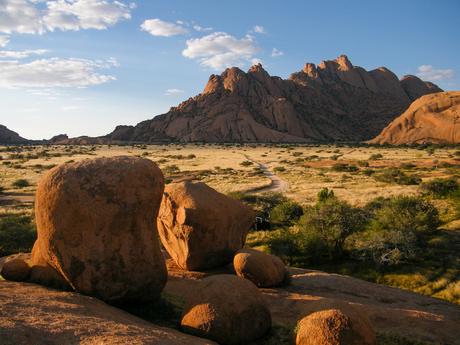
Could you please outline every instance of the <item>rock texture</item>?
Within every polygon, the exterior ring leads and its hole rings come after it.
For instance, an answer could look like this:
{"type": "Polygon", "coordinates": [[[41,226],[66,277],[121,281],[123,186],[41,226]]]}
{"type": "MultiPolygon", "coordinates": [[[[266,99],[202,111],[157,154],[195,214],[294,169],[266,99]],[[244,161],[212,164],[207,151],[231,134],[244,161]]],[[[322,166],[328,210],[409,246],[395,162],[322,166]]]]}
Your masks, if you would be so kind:
{"type": "Polygon", "coordinates": [[[179,266],[187,270],[204,270],[224,265],[231,262],[235,252],[242,248],[245,242],[246,236],[255,219],[255,214],[250,208],[239,201],[235,200],[220,193],[203,183],[186,182],[168,184],[165,189],[157,221],[159,234],[164,247],[179,266]]]}
{"type": "Polygon", "coordinates": [[[415,101],[411,105],[406,111],[387,126],[377,137],[370,141],[370,143],[381,144],[392,144],[396,145],[420,143],[460,143],[460,91],[454,91],[450,92],[441,92],[424,96],[415,101]]]}
{"type": "Polygon", "coordinates": [[[30,271],[30,267],[28,263],[24,260],[20,258],[15,258],[7,261],[3,264],[1,269],[0,274],[3,278],[7,280],[21,282],[19,281],[24,281],[29,277],[30,271]]]}
{"type": "Polygon", "coordinates": [[[356,313],[346,314],[337,309],[331,309],[313,313],[303,318],[298,324],[296,338],[296,345],[376,345],[376,339],[375,334],[368,320],[364,317],[356,313]]]}
{"type": "Polygon", "coordinates": [[[212,75],[202,93],[174,107],[167,113],[142,122],[134,126],[119,126],[110,134],[105,137],[93,138],[94,142],[102,141],[167,142],[171,141],[192,142],[313,142],[369,140],[376,135],[397,116],[403,112],[415,98],[428,93],[440,91],[434,84],[424,82],[413,76],[400,81],[394,73],[383,67],[368,71],[351,63],[346,56],[342,55],[335,60],[322,62],[317,66],[308,62],[301,71],[293,74],[286,80],[270,76],[260,64],[251,67],[247,73],[235,67],[227,69],[220,75],[212,75]]]}
{"type": "Polygon", "coordinates": [[[23,138],[17,133],[8,129],[5,125],[0,125],[0,144],[24,144],[28,143],[28,140],[23,138]]]}
{"type": "Polygon", "coordinates": [[[288,272],[282,260],[276,256],[268,254],[252,249],[241,249],[236,254],[233,261],[233,264],[236,274],[241,277],[249,280],[259,287],[269,287],[278,286],[284,283],[288,278],[288,272]]]}
{"type": "Polygon", "coordinates": [[[263,336],[268,332],[271,326],[271,319],[270,312],[264,304],[262,296],[255,285],[247,280],[231,275],[223,275],[210,276],[201,282],[196,294],[187,301],[181,323],[182,329],[186,332],[214,340],[223,345],[246,344],[263,336]]]}
{"type": "Polygon", "coordinates": [[[97,344],[123,345],[127,344],[144,345],[160,344],[165,345],[216,345],[214,342],[185,334],[171,328],[161,327],[143,320],[93,298],[74,293],[57,291],[33,284],[25,283],[0,282],[0,344],[5,345],[75,345],[80,344],[84,345],[97,344]]]}
{"type": "Polygon", "coordinates": [[[55,269],[68,283],[76,291],[97,297],[106,301],[137,300],[150,300],[158,297],[166,282],[167,276],[164,258],[160,249],[155,220],[158,212],[164,187],[163,175],[158,167],[150,160],[131,157],[114,157],[112,158],[100,158],[62,165],[51,170],[42,178],[37,188],[35,208],[38,238],[33,250],[31,264],[42,267],[48,265],[55,269]]]}

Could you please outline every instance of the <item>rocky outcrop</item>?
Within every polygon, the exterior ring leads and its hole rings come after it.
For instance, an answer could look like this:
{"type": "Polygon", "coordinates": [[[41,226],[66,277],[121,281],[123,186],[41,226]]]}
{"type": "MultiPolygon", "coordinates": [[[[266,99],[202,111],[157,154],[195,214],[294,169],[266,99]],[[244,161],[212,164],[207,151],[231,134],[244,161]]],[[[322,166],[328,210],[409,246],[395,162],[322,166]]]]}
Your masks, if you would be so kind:
{"type": "Polygon", "coordinates": [[[236,251],[242,248],[245,242],[246,236],[255,219],[255,215],[251,208],[240,202],[216,191],[202,182],[194,183],[186,180],[185,182],[168,184],[165,189],[157,221],[159,234],[164,247],[175,261],[179,267],[188,270],[204,270],[225,265],[231,262],[236,251]]]}
{"type": "Polygon", "coordinates": [[[376,345],[376,339],[375,334],[367,318],[355,312],[351,314],[346,314],[337,309],[331,309],[313,313],[303,318],[298,324],[296,338],[296,345],[376,345]]]}
{"type": "Polygon", "coordinates": [[[377,137],[370,141],[370,143],[379,144],[391,144],[395,145],[425,143],[449,143],[451,144],[460,143],[460,91],[453,91],[451,92],[441,92],[424,96],[415,101],[411,105],[406,111],[387,126],[377,137]]]}
{"type": "Polygon", "coordinates": [[[444,91],[436,85],[430,82],[425,82],[415,76],[411,75],[405,75],[401,80],[401,85],[411,100],[413,101],[424,95],[432,93],[440,92],[444,91]]]}
{"type": "Polygon", "coordinates": [[[136,317],[93,298],[75,293],[57,291],[33,284],[8,282],[0,281],[0,344],[5,345],[26,345],[99,344],[122,345],[128,344],[145,345],[155,344],[168,345],[216,345],[214,342],[185,334],[171,328],[161,327],[136,317]]]}
{"type": "Polygon", "coordinates": [[[166,282],[167,276],[164,258],[161,252],[156,227],[156,220],[164,187],[163,175],[158,167],[150,160],[132,157],[100,158],[62,165],[51,170],[43,177],[37,188],[35,211],[38,237],[32,253],[31,266],[42,266],[46,270],[48,265],[57,271],[74,290],[110,302],[130,300],[140,301],[157,299],[166,282]]]}
{"type": "Polygon", "coordinates": [[[104,137],[92,139],[96,141],[167,142],[171,141],[194,142],[309,142],[354,141],[368,140],[376,135],[398,115],[403,112],[416,97],[440,90],[434,84],[423,82],[415,76],[410,79],[424,85],[424,89],[412,87],[413,82],[400,82],[394,73],[383,67],[368,71],[352,64],[346,56],[342,55],[335,60],[322,62],[317,66],[308,62],[301,71],[293,74],[286,80],[270,76],[260,64],[252,66],[247,73],[235,67],[227,69],[220,75],[212,75],[202,93],[174,107],[167,113],[142,122],[134,126],[119,126],[110,134],[104,137]]]}
{"type": "Polygon", "coordinates": [[[28,140],[23,138],[17,133],[8,129],[5,125],[0,125],[0,144],[26,144],[29,142],[28,140]]]}
{"type": "Polygon", "coordinates": [[[184,310],[181,325],[182,329],[186,332],[216,341],[223,345],[229,345],[246,344],[263,336],[268,332],[271,326],[271,318],[269,310],[265,305],[261,294],[255,285],[249,281],[232,275],[223,274],[209,277],[202,281],[196,294],[188,300],[184,310]]]}
{"type": "Polygon", "coordinates": [[[249,280],[259,287],[270,287],[282,285],[284,283],[289,279],[289,274],[283,262],[276,256],[268,254],[252,249],[241,249],[236,254],[233,261],[233,264],[236,274],[241,277],[249,280]]]}

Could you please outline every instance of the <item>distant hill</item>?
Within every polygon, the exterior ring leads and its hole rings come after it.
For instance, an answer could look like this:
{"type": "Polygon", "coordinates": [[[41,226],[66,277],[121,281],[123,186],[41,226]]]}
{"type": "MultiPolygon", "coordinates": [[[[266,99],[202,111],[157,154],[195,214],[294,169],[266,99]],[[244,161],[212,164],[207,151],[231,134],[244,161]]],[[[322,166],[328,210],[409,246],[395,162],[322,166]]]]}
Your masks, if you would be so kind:
{"type": "Polygon", "coordinates": [[[400,81],[394,73],[384,67],[368,71],[352,64],[347,56],[343,55],[334,60],[322,62],[317,66],[308,62],[302,70],[293,74],[286,80],[270,76],[260,64],[252,66],[247,73],[235,67],[227,69],[220,75],[212,75],[202,93],[172,108],[167,113],[142,122],[134,126],[119,126],[111,133],[105,137],[76,139],[80,142],[120,141],[125,142],[306,142],[359,141],[372,139],[397,116],[407,109],[411,102],[422,95],[442,91],[439,87],[429,82],[425,82],[414,76],[406,76],[400,81]]]}
{"type": "Polygon", "coordinates": [[[27,139],[23,138],[17,133],[8,129],[5,125],[0,125],[0,144],[25,144],[29,142],[27,139]]]}
{"type": "Polygon", "coordinates": [[[460,143],[460,91],[455,91],[451,92],[442,92],[423,96],[411,104],[411,105],[404,113],[389,124],[377,137],[370,141],[370,143],[383,144],[392,144],[396,145],[420,143],[460,143]]]}

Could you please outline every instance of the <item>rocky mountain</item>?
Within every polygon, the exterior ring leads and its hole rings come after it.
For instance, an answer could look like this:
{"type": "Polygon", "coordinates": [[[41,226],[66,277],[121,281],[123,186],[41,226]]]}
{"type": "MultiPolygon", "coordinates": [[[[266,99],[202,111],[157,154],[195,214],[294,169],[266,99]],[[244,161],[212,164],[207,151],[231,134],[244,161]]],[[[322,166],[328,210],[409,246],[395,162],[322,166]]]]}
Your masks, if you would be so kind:
{"type": "Polygon", "coordinates": [[[377,137],[370,141],[370,143],[383,144],[392,144],[397,145],[419,143],[460,143],[460,90],[453,92],[444,92],[426,95],[414,101],[404,113],[389,124],[377,137]]]}
{"type": "Polygon", "coordinates": [[[24,144],[28,142],[28,140],[23,138],[17,133],[8,129],[5,125],[0,125],[0,144],[24,144]]]}
{"type": "Polygon", "coordinates": [[[369,71],[352,64],[344,54],[334,60],[321,62],[318,66],[308,62],[301,71],[294,73],[286,80],[270,76],[260,64],[252,66],[246,73],[235,67],[227,69],[220,75],[212,75],[202,93],[172,108],[167,113],[142,122],[134,126],[119,126],[109,135],[93,140],[116,141],[151,142],[173,141],[190,142],[305,142],[356,141],[367,140],[375,136],[418,97],[425,94],[442,91],[439,87],[429,82],[425,82],[414,76],[406,76],[400,81],[392,71],[382,67],[369,71]]]}

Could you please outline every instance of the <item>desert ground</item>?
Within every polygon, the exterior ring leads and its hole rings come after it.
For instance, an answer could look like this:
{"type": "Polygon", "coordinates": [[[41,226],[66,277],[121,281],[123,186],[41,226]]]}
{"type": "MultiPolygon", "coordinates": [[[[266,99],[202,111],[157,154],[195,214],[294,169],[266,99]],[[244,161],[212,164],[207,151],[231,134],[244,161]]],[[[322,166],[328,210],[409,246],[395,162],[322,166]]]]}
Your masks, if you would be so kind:
{"type": "MultiPolygon", "coordinates": [[[[36,186],[41,176],[54,166],[68,162],[98,157],[109,157],[123,155],[138,156],[150,159],[161,167],[167,183],[174,181],[191,180],[204,182],[220,192],[240,198],[246,195],[281,195],[305,207],[315,204],[319,190],[326,188],[333,191],[337,198],[357,207],[362,207],[376,198],[403,195],[422,195],[420,183],[439,178],[460,178],[460,151],[454,147],[390,147],[323,145],[318,146],[296,145],[249,145],[175,144],[171,145],[144,145],[122,146],[111,145],[87,146],[12,146],[0,148],[0,216],[18,215],[30,218],[33,228],[33,205],[36,186]],[[386,177],[388,171],[398,172],[404,178],[403,182],[386,177]]],[[[429,198],[436,207],[442,221],[441,232],[431,240],[435,244],[430,255],[438,258],[434,260],[421,259],[424,263],[411,264],[380,273],[371,268],[341,263],[304,267],[351,275],[377,283],[403,288],[460,304],[460,230],[458,198],[429,198]]],[[[253,231],[248,235],[247,245],[265,250],[271,231],[253,231]]]]}

